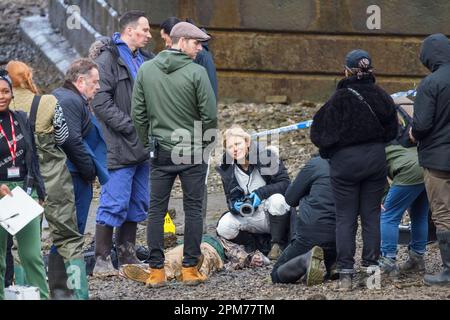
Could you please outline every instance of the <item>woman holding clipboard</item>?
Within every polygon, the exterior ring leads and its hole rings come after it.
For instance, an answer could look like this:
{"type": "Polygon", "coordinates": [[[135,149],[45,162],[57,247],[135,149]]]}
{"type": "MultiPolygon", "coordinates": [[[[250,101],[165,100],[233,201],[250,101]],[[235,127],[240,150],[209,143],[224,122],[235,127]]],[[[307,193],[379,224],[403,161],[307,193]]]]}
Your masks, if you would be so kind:
{"type": "MultiPolygon", "coordinates": [[[[34,198],[43,203],[45,196],[45,191],[43,181],[39,171],[39,165],[35,147],[33,134],[25,113],[11,111],[9,107],[13,97],[12,84],[5,70],[0,70],[0,193],[0,198],[19,185],[34,198]]],[[[40,217],[37,217],[15,235],[17,241],[19,256],[25,272],[25,276],[28,284],[39,288],[41,299],[48,299],[48,288],[41,248],[40,217]]],[[[4,300],[4,280],[6,265],[5,261],[7,237],[8,233],[4,228],[0,226],[0,300],[4,300]]]]}

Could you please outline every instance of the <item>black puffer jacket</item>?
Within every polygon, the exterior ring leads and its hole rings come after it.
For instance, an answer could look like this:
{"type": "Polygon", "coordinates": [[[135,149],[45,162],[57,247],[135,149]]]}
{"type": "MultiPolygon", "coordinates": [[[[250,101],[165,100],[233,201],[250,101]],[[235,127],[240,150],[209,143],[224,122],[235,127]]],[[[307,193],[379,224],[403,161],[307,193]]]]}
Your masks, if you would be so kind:
{"type": "MultiPolygon", "coordinates": [[[[266,185],[257,189],[255,192],[261,200],[267,199],[271,196],[278,193],[283,195],[291,182],[286,168],[276,153],[269,149],[260,150],[258,146],[254,144],[250,147],[250,163],[257,163],[255,164],[250,164],[249,171],[258,170],[266,183],[266,185]]],[[[216,171],[220,174],[221,177],[229,211],[238,215],[233,206],[234,202],[239,200],[244,195],[235,194],[231,194],[232,190],[240,186],[235,176],[235,169],[238,164],[235,162],[230,163],[227,153],[223,154],[223,162],[220,166],[216,167],[216,171]]]]}
{"type": "Polygon", "coordinates": [[[413,136],[418,140],[419,162],[421,166],[426,168],[445,171],[450,171],[450,44],[448,38],[441,34],[435,34],[427,38],[423,43],[420,58],[422,63],[433,73],[426,77],[421,83],[417,91],[417,96],[414,105],[413,136]]]}
{"type": "Polygon", "coordinates": [[[330,158],[334,152],[344,147],[354,145],[377,142],[389,142],[397,136],[398,124],[397,114],[393,100],[384,90],[375,84],[375,79],[372,75],[368,75],[359,80],[354,76],[341,80],[337,86],[337,90],[327,103],[320,109],[314,117],[311,129],[311,140],[319,149],[320,155],[324,158],[330,158]],[[372,114],[368,106],[361,102],[356,95],[351,92],[348,88],[352,88],[358,92],[371,107],[377,117],[372,114]]]}
{"type": "MultiPolygon", "coordinates": [[[[118,169],[133,165],[139,164],[147,160],[149,156],[139,139],[131,118],[131,100],[134,81],[126,64],[120,56],[118,49],[111,39],[106,39],[103,46],[97,47],[98,52],[90,54],[99,67],[100,79],[100,90],[93,99],[92,106],[95,114],[101,124],[104,136],[108,149],[108,169],[118,169]]],[[[153,58],[154,54],[149,54],[141,51],[146,60],[153,58]]]]}

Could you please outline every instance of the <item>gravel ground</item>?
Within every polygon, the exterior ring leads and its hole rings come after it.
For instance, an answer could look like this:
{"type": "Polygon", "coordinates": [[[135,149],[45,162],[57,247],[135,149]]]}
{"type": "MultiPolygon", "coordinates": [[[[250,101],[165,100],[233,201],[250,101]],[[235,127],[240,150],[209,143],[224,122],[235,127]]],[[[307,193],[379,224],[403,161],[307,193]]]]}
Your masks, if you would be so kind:
{"type": "MultiPolygon", "coordinates": [[[[119,277],[100,280],[91,278],[89,282],[91,298],[103,300],[191,300],[195,299],[204,300],[239,300],[243,299],[254,300],[367,300],[413,300],[422,299],[431,300],[450,299],[450,290],[443,288],[436,288],[424,286],[421,280],[421,275],[414,275],[405,278],[401,278],[394,282],[382,277],[380,290],[357,287],[353,291],[344,293],[335,290],[335,282],[330,281],[313,287],[308,287],[301,283],[291,285],[279,284],[275,285],[271,284],[270,277],[271,265],[263,268],[247,269],[235,271],[222,271],[214,275],[204,284],[194,287],[186,287],[176,282],[169,283],[166,287],[157,289],[150,289],[141,284],[119,277]]],[[[427,272],[434,272],[440,270],[439,257],[436,247],[431,245],[426,256],[427,266],[427,272]]],[[[406,259],[406,248],[402,247],[400,251],[401,260],[406,259]]],[[[359,243],[358,256],[360,253],[360,245],[359,243]]]]}
{"type": "MultiPolygon", "coordinates": [[[[270,279],[271,265],[262,268],[233,271],[222,271],[212,276],[206,283],[196,287],[185,287],[176,282],[170,283],[167,287],[158,289],[149,289],[142,285],[119,277],[104,279],[89,278],[91,300],[136,300],[159,299],[163,300],[218,299],[230,300],[249,299],[280,299],[284,300],[311,299],[355,300],[364,299],[450,299],[450,290],[446,288],[436,288],[423,286],[420,275],[401,278],[395,282],[382,278],[381,290],[370,290],[364,287],[359,287],[348,293],[334,291],[335,284],[331,282],[309,288],[301,283],[293,285],[272,285],[270,279]]],[[[52,66],[46,65],[35,50],[21,39],[18,27],[18,18],[24,15],[39,14],[46,5],[47,0],[30,1],[22,0],[9,1],[0,0],[0,66],[12,59],[19,59],[30,63],[35,69],[35,80],[44,92],[48,92],[56,86],[61,79],[52,66]]],[[[235,104],[220,104],[219,109],[220,128],[225,129],[235,122],[250,130],[259,131],[292,124],[304,120],[310,120],[319,105],[307,102],[289,105],[235,104]]],[[[281,136],[278,144],[280,148],[280,157],[284,160],[292,178],[296,175],[299,170],[316,150],[309,141],[308,130],[289,133],[281,136]]],[[[217,202],[222,191],[220,179],[213,169],[210,174],[208,188],[210,195],[208,218],[209,232],[213,234],[216,221],[225,206],[217,202]]],[[[434,244],[429,246],[426,256],[427,272],[433,273],[442,269],[437,246],[434,244]]],[[[145,226],[140,225],[138,235],[138,242],[145,244],[145,226]]],[[[180,187],[178,181],[172,195],[180,206],[180,187]]],[[[400,247],[399,261],[406,260],[406,247],[400,247]]],[[[361,237],[358,233],[357,250],[357,261],[361,254],[361,237]]],[[[179,226],[183,219],[183,212],[179,209],[175,222],[179,226]]],[[[89,243],[92,236],[88,236],[86,243],[89,243]]]]}

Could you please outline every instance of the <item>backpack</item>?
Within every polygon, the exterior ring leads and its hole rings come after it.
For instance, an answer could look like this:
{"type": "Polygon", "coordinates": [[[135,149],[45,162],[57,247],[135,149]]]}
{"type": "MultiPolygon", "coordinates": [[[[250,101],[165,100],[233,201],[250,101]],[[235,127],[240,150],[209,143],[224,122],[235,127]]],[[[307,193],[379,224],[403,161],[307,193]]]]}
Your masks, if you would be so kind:
{"type": "Polygon", "coordinates": [[[413,101],[405,97],[401,97],[394,99],[398,116],[399,123],[397,136],[392,143],[394,144],[398,144],[406,148],[417,146],[417,143],[414,143],[410,140],[409,133],[412,127],[414,111],[413,101]]]}

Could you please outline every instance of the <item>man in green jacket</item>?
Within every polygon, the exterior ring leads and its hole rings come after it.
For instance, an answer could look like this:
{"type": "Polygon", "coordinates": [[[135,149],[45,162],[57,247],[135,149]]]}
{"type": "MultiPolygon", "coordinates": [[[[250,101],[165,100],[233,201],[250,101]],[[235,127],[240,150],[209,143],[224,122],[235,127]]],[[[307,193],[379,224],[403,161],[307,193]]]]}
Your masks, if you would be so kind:
{"type": "Polygon", "coordinates": [[[206,276],[200,273],[197,266],[201,261],[200,245],[202,236],[202,204],[209,152],[208,140],[216,135],[217,123],[217,112],[216,99],[205,69],[193,62],[198,52],[203,49],[200,42],[210,40],[209,36],[191,23],[181,22],[174,27],[170,35],[173,42],[172,47],[159,53],[156,58],[143,64],[138,73],[133,91],[132,108],[132,118],[141,141],[150,152],[151,164],[151,183],[150,206],[147,230],[147,239],[150,252],[150,273],[146,284],[151,287],[158,287],[164,285],[167,279],[164,270],[163,234],[164,217],[167,210],[172,187],[176,177],[180,176],[184,197],[185,219],[185,234],[181,281],[188,285],[194,285],[206,280],[206,276]]]}

